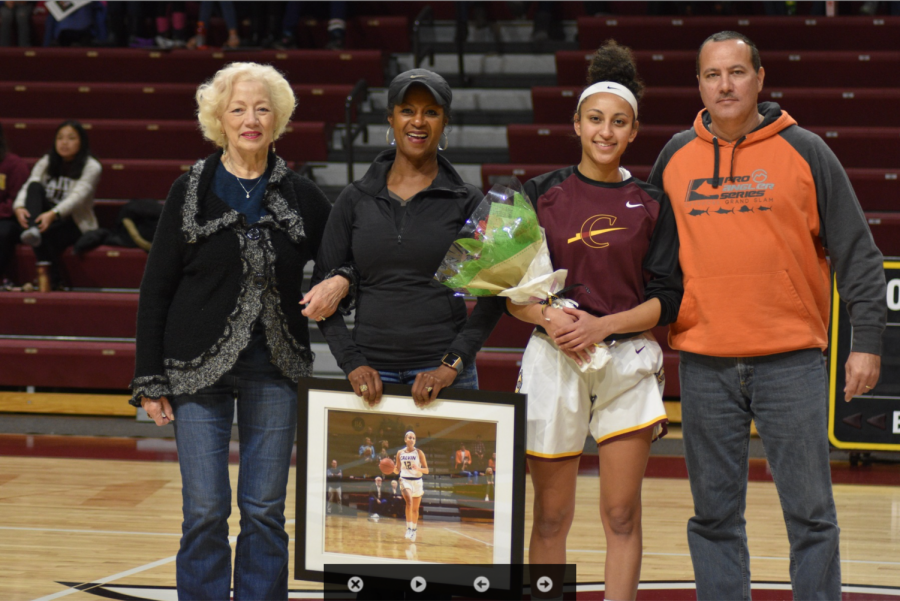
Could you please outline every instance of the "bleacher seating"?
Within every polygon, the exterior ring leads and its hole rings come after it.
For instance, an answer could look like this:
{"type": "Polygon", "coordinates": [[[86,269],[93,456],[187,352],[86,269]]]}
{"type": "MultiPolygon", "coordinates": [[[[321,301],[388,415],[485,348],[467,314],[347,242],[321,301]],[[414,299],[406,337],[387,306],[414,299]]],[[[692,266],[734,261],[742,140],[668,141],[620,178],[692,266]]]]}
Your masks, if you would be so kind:
{"type": "MultiPolygon", "coordinates": [[[[779,87],[835,87],[839,85],[848,88],[900,88],[900,51],[837,52],[831,51],[773,51],[764,45],[760,51],[762,65],[765,70],[765,84],[766,88],[779,87]]],[[[681,50],[634,51],[639,74],[647,84],[655,87],[666,86],[689,86],[696,81],[696,62],[697,50],[681,50]]],[[[584,86],[586,79],[586,69],[593,53],[582,51],[557,51],[556,56],[557,86],[584,86]]]]}
{"type": "Polygon", "coordinates": [[[230,62],[249,61],[271,64],[285,74],[291,83],[342,84],[354,84],[360,79],[365,79],[369,86],[381,86],[384,82],[384,69],[381,50],[350,50],[337,52],[328,50],[254,51],[228,51],[206,50],[166,52],[113,48],[99,49],[49,48],[1,48],[0,53],[0,81],[27,82],[56,82],[77,81],[154,84],[159,83],[186,83],[196,86],[210,78],[222,67],[230,62]]]}
{"type": "MultiPolygon", "coordinates": [[[[91,150],[97,156],[103,158],[130,159],[181,160],[193,163],[196,159],[211,154],[215,149],[211,142],[205,140],[199,132],[198,123],[193,120],[149,120],[97,119],[82,122],[90,137],[91,150]]],[[[326,161],[328,157],[328,146],[331,127],[323,122],[291,122],[288,127],[288,133],[277,144],[279,154],[293,161],[326,161]]],[[[17,119],[1,118],[0,122],[4,128],[9,146],[16,149],[22,157],[40,157],[45,153],[59,123],[59,119],[17,119]]]]}
{"type": "Polygon", "coordinates": [[[48,336],[126,338],[134,338],[138,300],[138,294],[112,294],[97,292],[57,292],[47,293],[34,292],[0,294],[0,312],[4,320],[3,334],[18,336],[48,336]]]}
{"type": "Polygon", "coordinates": [[[640,50],[696,50],[708,36],[720,31],[737,31],[747,36],[761,49],[797,51],[822,49],[824,45],[833,50],[891,51],[897,49],[897,41],[900,37],[900,17],[846,17],[836,18],[793,16],[736,16],[652,17],[611,16],[607,17],[579,17],[578,22],[579,42],[581,49],[595,49],[608,39],[613,37],[619,43],[640,50]]]}
{"type": "MultiPolygon", "coordinates": [[[[112,288],[135,289],[139,288],[147,258],[147,253],[141,249],[106,246],[100,246],[83,255],[75,255],[70,247],[62,255],[62,270],[67,276],[69,285],[76,288],[112,288]]],[[[24,245],[18,245],[16,249],[15,266],[15,281],[30,282],[36,278],[36,261],[32,248],[24,245]]]]}
{"type": "MultiPolygon", "coordinates": [[[[766,85],[759,97],[761,101],[774,101],[782,105],[802,127],[819,126],[900,127],[900,111],[894,111],[895,107],[900,106],[900,88],[888,89],[796,88],[774,88],[766,85]]],[[[703,107],[697,86],[676,88],[651,87],[646,89],[640,104],[640,120],[642,124],[670,124],[677,123],[690,124],[703,107]]],[[[533,118],[535,124],[556,123],[571,123],[576,104],[583,87],[566,86],[562,87],[532,87],[533,118]]]]}
{"type": "MultiPolygon", "coordinates": [[[[192,119],[197,109],[195,99],[197,84],[150,83],[16,82],[0,81],[0,103],[6,116],[14,116],[20,119],[77,119],[81,120],[104,119],[114,115],[116,119],[151,120],[192,119]],[[116,107],[112,113],[110,107],[116,107]]],[[[302,115],[304,121],[323,121],[330,124],[343,123],[345,119],[344,102],[354,86],[345,84],[292,85],[298,104],[297,115],[302,115]]]]}
{"type": "Polygon", "coordinates": [[[135,352],[133,343],[117,342],[11,339],[0,339],[0,362],[3,366],[1,384],[5,386],[28,386],[123,390],[127,388],[134,371],[135,352]]]}

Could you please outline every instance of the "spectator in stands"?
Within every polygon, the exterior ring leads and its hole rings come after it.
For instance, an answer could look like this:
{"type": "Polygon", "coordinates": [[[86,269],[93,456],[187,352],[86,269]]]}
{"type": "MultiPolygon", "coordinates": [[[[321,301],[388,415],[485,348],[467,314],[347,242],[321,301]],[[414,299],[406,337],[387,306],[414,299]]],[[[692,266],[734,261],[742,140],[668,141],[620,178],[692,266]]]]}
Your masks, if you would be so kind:
{"type": "Polygon", "coordinates": [[[385,511],[388,507],[389,499],[382,486],[383,482],[382,477],[378,476],[369,490],[368,505],[368,518],[376,520],[380,518],[379,512],[386,513],[385,511]]]}
{"type": "Polygon", "coordinates": [[[399,485],[399,481],[395,479],[391,479],[391,490],[389,496],[389,507],[390,515],[394,517],[398,517],[405,512],[405,500],[399,485]]]}
{"type": "Polygon", "coordinates": [[[32,3],[23,1],[8,1],[0,5],[0,47],[7,47],[12,46],[12,36],[13,24],[16,24],[18,47],[28,47],[32,45],[31,40],[31,25],[32,3]]]}
{"type": "Polygon", "coordinates": [[[331,349],[356,392],[372,405],[380,400],[383,382],[412,384],[412,396],[419,405],[432,402],[443,387],[478,388],[474,357],[502,314],[502,306],[494,299],[480,299],[467,320],[465,302],[448,288],[433,286],[432,277],[458,232],[483,197],[477,187],[465,183],[447,159],[438,153],[448,145],[447,130],[452,91],[442,76],[424,69],[415,69],[400,74],[389,84],[387,143],[393,147],[379,154],[363,178],[350,184],[341,193],[330,216],[313,281],[317,281],[334,268],[353,260],[361,274],[358,306],[353,334],[338,315],[319,323],[331,349]]]}
{"type": "Polygon", "coordinates": [[[466,449],[465,444],[460,443],[459,448],[455,454],[455,463],[454,470],[459,474],[467,477],[468,482],[472,482],[473,473],[471,465],[472,461],[470,452],[466,449]]]}
{"type": "Polygon", "coordinates": [[[316,256],[331,203],[312,181],[295,174],[274,151],[274,141],[284,133],[297,102],[290,85],[273,67],[251,63],[231,63],[197,89],[198,116],[203,135],[220,148],[176,180],[165,203],[142,282],[138,312],[135,373],[132,404],[142,406],[160,427],[173,422],[183,485],[183,538],[176,562],[178,598],[231,599],[231,556],[227,520],[232,508],[228,464],[230,435],[236,405],[241,461],[236,501],[242,517],[234,570],[234,598],[287,599],[288,536],[284,529],[284,505],[297,417],[296,381],[312,374],[313,363],[307,322],[299,302],[319,320],[332,313],[349,289],[350,273],[342,269],[304,296],[301,290],[303,267],[316,256]]]}
{"type": "MultiPolygon", "coordinates": [[[[325,48],[331,50],[341,50],[345,48],[346,30],[347,26],[346,22],[348,9],[348,1],[333,1],[327,3],[329,13],[327,26],[328,38],[325,48]]],[[[296,32],[301,16],[301,8],[304,4],[308,6],[316,6],[317,3],[305,2],[292,0],[287,2],[283,19],[281,36],[279,40],[271,44],[273,48],[282,49],[297,48],[296,32]]]]}
{"type": "Polygon", "coordinates": [[[326,482],[327,486],[326,497],[326,513],[332,513],[332,504],[337,507],[339,513],[342,513],[342,484],[343,476],[342,471],[338,466],[337,460],[333,459],[331,463],[331,467],[326,470],[326,482]]]}
{"type": "Polygon", "coordinates": [[[485,469],[485,447],[481,435],[476,435],[476,440],[473,446],[472,451],[473,468],[478,472],[483,472],[485,469]]]}
{"type": "MultiPolygon", "coordinates": [[[[52,9],[48,11],[45,23],[43,46],[88,46],[94,44],[96,40],[107,40],[106,19],[106,8],[104,3],[95,1],[80,7],[70,13],[66,12],[64,17],[58,20],[54,17],[52,9]]],[[[64,6],[62,10],[69,10],[64,6]]]]}
{"type": "Polygon", "coordinates": [[[374,461],[375,457],[375,451],[370,438],[366,437],[364,443],[359,447],[359,451],[358,453],[359,457],[363,462],[368,463],[374,461]]]}
{"type": "Polygon", "coordinates": [[[86,131],[78,121],[68,120],[57,126],[53,148],[34,165],[29,177],[19,191],[14,204],[17,220],[23,230],[20,238],[22,242],[33,247],[38,262],[49,262],[51,285],[55,288],[61,286],[60,256],[63,251],[77,242],[82,234],[97,229],[98,225],[93,209],[94,197],[102,170],[101,164],[91,155],[86,131]]]}
{"type": "Polygon", "coordinates": [[[389,444],[387,440],[381,440],[381,448],[377,457],[377,461],[379,462],[383,459],[391,457],[389,450],[389,444]]]}
{"type": "Polygon", "coordinates": [[[832,491],[828,434],[828,376],[822,351],[827,347],[833,273],[852,326],[852,347],[844,368],[846,374],[845,401],[868,392],[878,384],[886,316],[886,290],[882,254],[877,248],[847,174],[822,138],[802,128],[776,102],[758,102],[765,74],[757,47],[743,34],[725,30],[705,39],[697,55],[697,78],[703,106],[690,130],[677,134],[664,146],[649,179],[679,201],[674,212],[682,242],[679,255],[686,285],[685,303],[669,334],[670,347],[680,351],[681,408],[686,460],[696,514],[688,521],[688,542],[694,566],[698,599],[746,598],[750,589],[750,562],[744,518],[751,419],[763,440],[789,534],[793,596],[797,599],[841,599],[839,532],[832,491]],[[738,178],[767,193],[749,197],[723,194],[738,178]],[[700,220],[694,209],[714,218],[700,220]]]}
{"type": "Polygon", "coordinates": [[[486,501],[495,499],[495,484],[494,471],[492,467],[488,467],[485,471],[485,484],[486,482],[485,491],[485,499],[486,501]]]}
{"type": "Polygon", "coordinates": [[[534,522],[529,549],[530,562],[538,564],[565,564],[566,538],[574,516],[576,478],[586,435],[590,433],[598,448],[600,476],[600,512],[608,548],[605,565],[606,597],[619,600],[636,598],[642,555],[641,486],[652,440],[664,434],[667,418],[662,399],[662,352],[649,329],[672,322],[677,315],[683,291],[677,261],[678,238],[670,203],[662,191],[636,179],[621,166],[621,156],[639,133],[638,103],[643,91],[630,50],[609,41],[593,55],[588,71],[589,86],[581,93],[573,119],[583,149],[579,164],[536,177],[524,185],[546,234],[553,267],[569,270],[568,282],[583,284],[566,295],[578,303],[578,309],[545,304],[507,305],[512,315],[539,326],[530,339],[523,357],[519,391],[528,394],[527,462],[535,490],[534,522]],[[580,370],[593,352],[605,353],[608,361],[602,369],[580,370]]]}
{"type": "Polygon", "coordinates": [[[187,18],[185,4],[182,0],[172,2],[158,2],[154,3],[157,9],[156,18],[156,30],[157,34],[155,40],[156,46],[164,49],[181,48],[186,46],[187,36],[187,18]]]}
{"type": "Polygon", "coordinates": [[[495,475],[497,470],[496,461],[496,452],[492,453],[492,458],[488,460],[488,468],[492,469],[492,470],[495,475]]]}
{"type": "Polygon", "coordinates": [[[216,3],[219,6],[228,31],[228,38],[222,49],[233,50],[238,48],[241,42],[238,32],[238,23],[233,1],[223,0],[217,3],[211,0],[204,0],[201,4],[199,17],[196,28],[196,35],[187,42],[187,49],[208,49],[207,31],[216,3]]]}
{"type": "Polygon", "coordinates": [[[5,134],[0,124],[0,282],[7,286],[4,274],[11,258],[15,252],[15,247],[19,239],[21,228],[13,211],[13,203],[29,175],[29,170],[24,160],[15,154],[8,151],[5,134]]]}

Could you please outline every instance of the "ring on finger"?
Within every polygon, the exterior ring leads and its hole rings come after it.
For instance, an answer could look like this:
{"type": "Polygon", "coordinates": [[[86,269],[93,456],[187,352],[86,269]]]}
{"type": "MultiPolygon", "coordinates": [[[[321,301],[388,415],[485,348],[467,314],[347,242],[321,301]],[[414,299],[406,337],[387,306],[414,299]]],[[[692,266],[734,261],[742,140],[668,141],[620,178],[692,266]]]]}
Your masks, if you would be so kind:
{"type": "Polygon", "coordinates": [[[368,391],[368,387],[367,384],[362,384],[360,387],[360,391],[364,393],[368,391]]]}
{"type": "Polygon", "coordinates": [[[871,386],[865,385],[865,388],[871,390],[872,388],[871,386]]]}
{"type": "Polygon", "coordinates": [[[428,386],[424,389],[428,392],[431,393],[433,390],[433,386],[428,386]]]}
{"type": "Polygon", "coordinates": [[[167,417],[167,415],[163,412],[160,417],[163,419],[166,419],[167,417]]]}

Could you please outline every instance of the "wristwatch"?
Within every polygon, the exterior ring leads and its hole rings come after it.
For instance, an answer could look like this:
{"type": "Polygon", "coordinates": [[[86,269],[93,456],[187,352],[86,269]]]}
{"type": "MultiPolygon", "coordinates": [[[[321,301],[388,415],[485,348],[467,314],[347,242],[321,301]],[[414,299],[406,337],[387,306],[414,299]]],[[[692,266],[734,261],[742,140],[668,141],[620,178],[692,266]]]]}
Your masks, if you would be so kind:
{"type": "Polygon", "coordinates": [[[454,353],[446,353],[440,362],[447,367],[450,367],[456,370],[458,374],[462,373],[464,367],[463,362],[461,358],[458,354],[454,353]]]}

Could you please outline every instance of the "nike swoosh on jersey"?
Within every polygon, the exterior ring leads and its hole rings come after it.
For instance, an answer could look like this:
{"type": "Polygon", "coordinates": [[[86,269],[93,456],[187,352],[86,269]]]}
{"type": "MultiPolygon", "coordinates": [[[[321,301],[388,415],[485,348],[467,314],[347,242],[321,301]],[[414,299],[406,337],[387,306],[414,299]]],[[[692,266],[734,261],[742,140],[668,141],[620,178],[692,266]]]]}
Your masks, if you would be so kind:
{"type": "Polygon", "coordinates": [[[644,206],[640,203],[636,204],[631,204],[631,203],[627,201],[626,203],[626,207],[631,208],[635,208],[644,206]]]}

